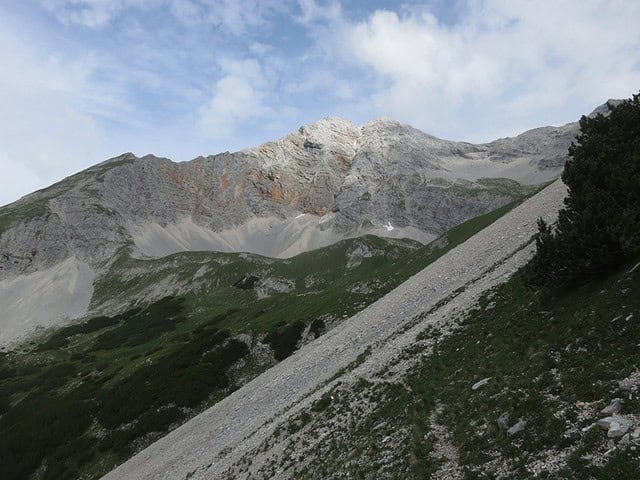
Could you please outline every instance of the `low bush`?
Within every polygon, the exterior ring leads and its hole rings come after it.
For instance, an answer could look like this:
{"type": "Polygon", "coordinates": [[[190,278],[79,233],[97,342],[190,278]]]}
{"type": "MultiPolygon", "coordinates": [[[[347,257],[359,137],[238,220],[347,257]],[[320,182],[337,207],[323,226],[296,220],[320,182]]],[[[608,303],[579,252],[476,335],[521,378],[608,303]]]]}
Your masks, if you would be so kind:
{"type": "Polygon", "coordinates": [[[282,360],[292,354],[295,350],[305,328],[305,324],[299,320],[292,323],[278,327],[266,335],[265,342],[270,345],[277,360],[282,360]]]}
{"type": "Polygon", "coordinates": [[[116,317],[120,322],[119,326],[103,333],[96,339],[93,350],[106,350],[126,346],[134,346],[143,344],[161,335],[166,332],[174,330],[178,322],[185,321],[182,315],[184,298],[168,296],[142,309],[135,308],[116,317]]]}

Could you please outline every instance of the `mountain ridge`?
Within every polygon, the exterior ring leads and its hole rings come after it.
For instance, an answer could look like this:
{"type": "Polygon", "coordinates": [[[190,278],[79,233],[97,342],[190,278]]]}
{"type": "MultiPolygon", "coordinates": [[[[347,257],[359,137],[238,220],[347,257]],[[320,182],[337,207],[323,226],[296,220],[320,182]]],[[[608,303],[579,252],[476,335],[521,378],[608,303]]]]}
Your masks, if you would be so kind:
{"type": "Polygon", "coordinates": [[[539,244],[539,217],[552,224],[568,190],[561,181],[535,183],[555,173],[565,157],[561,150],[575,125],[544,127],[482,145],[442,140],[386,118],[360,126],[333,116],[305,126],[284,137],[247,150],[175,163],[167,159],[126,153],[85,170],[0,211],[0,263],[9,270],[0,275],[0,449],[14,460],[0,465],[3,478],[179,478],[458,478],[475,474],[525,478],[542,473],[607,478],[632,471],[640,440],[636,372],[628,360],[636,354],[634,342],[622,341],[637,330],[637,260],[609,278],[567,295],[527,289],[526,265],[539,244]],[[624,408],[619,439],[598,430],[598,411],[624,408]],[[451,228],[462,217],[502,204],[499,208],[451,228]]]}
{"type": "Polygon", "coordinates": [[[108,273],[116,253],[124,249],[134,258],[157,258],[183,251],[249,252],[270,257],[287,257],[335,243],[342,239],[370,234],[392,238],[407,238],[427,244],[457,224],[527,196],[540,184],[556,178],[565,162],[566,148],[577,132],[577,123],[526,132],[517,137],[479,145],[439,139],[391,119],[377,119],[360,126],[334,116],[306,125],[280,139],[234,153],[228,152],[178,163],[148,154],[139,158],[129,152],[100,163],[0,209],[0,308],[13,312],[12,324],[39,325],[64,324],[87,313],[71,308],[57,312],[53,321],[46,312],[18,300],[22,297],[38,298],[40,303],[92,305],[93,288],[77,289],[72,275],[59,275],[60,264],[74,262],[74,271],[96,280],[108,273]],[[36,274],[56,284],[51,290],[26,286],[19,296],[14,291],[20,278],[36,274]],[[48,292],[58,292],[54,300],[48,292]]]}
{"type": "MultiPolygon", "coordinates": [[[[234,218],[220,221],[210,218],[208,227],[215,231],[219,231],[226,227],[239,225],[248,219],[270,213],[280,215],[306,213],[317,215],[329,213],[336,208],[348,209],[356,199],[352,195],[343,201],[335,201],[331,196],[344,193],[340,189],[355,189],[362,193],[378,193],[366,191],[366,187],[372,187],[371,181],[356,185],[362,175],[370,174],[371,167],[378,176],[374,180],[380,182],[380,164],[364,165],[362,159],[355,159],[355,145],[349,146],[337,135],[327,144],[327,124],[349,130],[351,141],[355,141],[355,130],[384,126],[383,130],[364,136],[366,150],[359,153],[364,157],[376,156],[381,158],[385,167],[394,165],[400,160],[386,151],[371,151],[373,143],[380,150],[398,150],[398,138],[392,138],[396,143],[389,145],[389,140],[396,132],[389,132],[389,126],[401,131],[397,134],[404,141],[418,138],[421,147],[426,143],[435,150],[426,149],[418,165],[407,165],[430,171],[440,171],[444,176],[430,174],[421,181],[427,186],[433,186],[424,180],[435,178],[441,186],[447,186],[448,182],[486,176],[460,168],[461,160],[452,167],[457,169],[455,178],[445,178],[452,174],[451,169],[443,168],[441,159],[444,154],[476,155],[479,149],[466,142],[451,142],[431,136],[413,128],[388,119],[370,121],[359,127],[349,121],[333,117],[320,120],[278,140],[232,153],[223,153],[206,157],[198,157],[190,161],[175,163],[166,158],[149,155],[138,157],[129,152],[97,164],[51,186],[28,195],[0,209],[0,218],[9,216],[6,212],[18,209],[22,206],[40,202],[42,208],[48,207],[50,201],[72,190],[83,195],[81,182],[90,183],[85,188],[94,187],[94,194],[100,193],[105,195],[84,195],[85,203],[92,201],[107,208],[115,207],[116,212],[130,214],[135,222],[136,213],[140,217],[167,216],[155,210],[144,197],[124,196],[108,189],[100,189],[97,183],[107,181],[119,172],[118,178],[112,180],[109,186],[116,190],[118,182],[126,182],[126,175],[164,175],[163,180],[172,180],[197,197],[188,205],[182,205],[183,213],[200,215],[199,208],[224,207],[220,200],[240,200],[247,204],[251,199],[241,195],[240,188],[244,189],[247,185],[235,183],[233,195],[229,198],[230,168],[253,162],[246,173],[253,177],[249,186],[256,190],[271,207],[261,209],[258,205],[250,205],[249,212],[239,212],[234,218]],[[202,205],[207,202],[202,196],[203,185],[192,178],[194,172],[205,176],[213,184],[219,182],[217,193],[212,186],[207,193],[218,195],[218,205],[202,205]],[[295,176],[295,172],[270,172],[274,165],[290,164],[296,162],[299,170],[308,169],[301,172],[298,179],[290,179],[289,184],[283,184],[281,175],[295,176]],[[138,199],[138,207],[145,207],[147,211],[143,214],[126,210],[126,200],[138,199]],[[313,188],[301,191],[299,186],[290,183],[297,180],[298,184],[304,181],[314,183],[313,188]],[[359,164],[347,172],[346,160],[360,160],[359,164]],[[308,154],[308,150],[316,150],[318,145],[323,145],[327,151],[319,155],[315,152],[308,154]],[[215,163],[226,163],[221,171],[215,170],[215,163]],[[336,181],[334,172],[342,173],[342,181],[336,181]],[[280,204],[286,211],[274,209],[272,204],[280,204]],[[142,168],[131,170],[132,164],[137,164],[142,168]],[[165,170],[161,172],[139,172],[146,170],[165,170]]],[[[562,166],[554,151],[548,151],[546,161],[555,163],[551,171],[536,180],[536,184],[551,180],[562,166]]],[[[3,238],[8,231],[21,221],[39,218],[36,211],[31,216],[17,217],[13,222],[7,221],[0,223],[0,234],[3,238]]],[[[518,144],[523,142],[517,140],[526,133],[518,137],[498,140],[479,146],[498,145],[497,155],[505,148],[500,145],[509,139],[518,144]]],[[[565,128],[573,133],[575,123],[562,127],[541,127],[563,132],[565,128]]],[[[0,276],[10,271],[9,265],[0,265],[0,276]]],[[[532,151],[522,148],[516,154],[523,156],[530,155],[532,151]]],[[[442,233],[442,227],[426,226],[442,233]]],[[[480,161],[475,159],[474,168],[479,168],[480,161]]],[[[178,192],[162,192],[166,197],[178,192]]],[[[339,225],[343,230],[354,225],[339,225]]],[[[159,221],[176,221],[175,217],[159,221]]],[[[62,216],[60,210],[52,212],[62,216]]],[[[571,135],[561,135],[568,140],[571,135]]],[[[0,244],[0,248],[6,249],[6,245],[0,244]]],[[[405,150],[402,155],[410,157],[405,150]]],[[[144,181],[136,186],[145,186],[144,181]]]]}

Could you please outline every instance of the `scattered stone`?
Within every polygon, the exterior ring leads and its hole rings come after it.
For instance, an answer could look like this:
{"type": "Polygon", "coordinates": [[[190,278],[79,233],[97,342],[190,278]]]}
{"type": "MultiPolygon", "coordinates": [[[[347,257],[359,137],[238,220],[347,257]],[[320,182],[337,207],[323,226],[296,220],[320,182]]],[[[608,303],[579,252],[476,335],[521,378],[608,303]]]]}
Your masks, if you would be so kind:
{"type": "Polygon", "coordinates": [[[628,391],[637,391],[640,387],[640,370],[636,370],[624,379],[618,382],[620,389],[628,391]]]}
{"type": "Polygon", "coordinates": [[[508,430],[509,426],[508,423],[509,419],[509,415],[506,411],[498,418],[497,423],[500,429],[500,430],[504,431],[508,430]]]}
{"type": "Polygon", "coordinates": [[[613,415],[619,413],[622,409],[622,400],[618,398],[612,400],[612,401],[608,406],[603,409],[602,409],[600,413],[604,415],[613,415]]]}
{"type": "Polygon", "coordinates": [[[507,436],[511,436],[524,430],[525,430],[526,426],[527,426],[527,422],[523,420],[520,420],[515,424],[508,429],[507,432],[507,436]]]}
{"type": "Polygon", "coordinates": [[[379,429],[383,428],[387,425],[386,422],[380,422],[371,429],[372,433],[374,431],[380,430],[379,429]]]}
{"type": "Polygon", "coordinates": [[[442,405],[438,405],[431,414],[429,420],[430,429],[434,437],[434,444],[430,456],[439,461],[439,466],[436,472],[431,475],[431,480],[462,480],[464,477],[462,468],[460,464],[459,454],[457,449],[454,444],[450,433],[446,427],[438,422],[438,417],[442,411],[442,405]]]}
{"type": "Polygon", "coordinates": [[[590,430],[598,424],[595,423],[593,423],[587,426],[582,428],[581,431],[584,433],[590,430]]]}
{"type": "Polygon", "coordinates": [[[487,384],[491,379],[493,377],[488,377],[479,381],[472,385],[471,389],[475,391],[476,390],[487,384]]]}
{"type": "Polygon", "coordinates": [[[623,435],[618,444],[621,446],[625,446],[629,444],[631,442],[631,438],[629,433],[627,433],[623,435]]]}
{"type": "Polygon", "coordinates": [[[610,438],[615,438],[623,436],[632,426],[633,424],[631,420],[622,416],[614,415],[598,420],[597,425],[606,430],[607,430],[607,436],[610,438]]]}

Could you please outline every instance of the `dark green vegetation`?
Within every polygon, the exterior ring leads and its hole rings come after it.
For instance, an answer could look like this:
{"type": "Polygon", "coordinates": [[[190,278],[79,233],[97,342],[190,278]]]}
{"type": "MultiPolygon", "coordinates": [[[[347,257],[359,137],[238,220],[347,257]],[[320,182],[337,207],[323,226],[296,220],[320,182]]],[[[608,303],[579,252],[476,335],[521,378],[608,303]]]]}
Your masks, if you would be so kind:
{"type": "MultiPolygon", "coordinates": [[[[508,466],[506,479],[532,479],[535,463],[566,457],[566,466],[536,477],[551,479],[635,479],[640,466],[640,450],[622,447],[605,457],[604,452],[609,449],[606,431],[596,427],[585,432],[581,430],[604,416],[597,413],[614,398],[625,398],[623,414],[640,414],[640,384],[635,392],[621,389],[619,381],[634,373],[640,363],[640,355],[637,344],[640,333],[640,268],[628,274],[631,264],[608,277],[554,297],[547,297],[526,287],[521,273],[484,296],[476,309],[467,313],[456,332],[444,337],[431,329],[423,332],[421,340],[433,340],[434,353],[420,361],[401,382],[360,382],[337,388],[321,397],[300,419],[293,419],[292,425],[306,428],[303,434],[312,437],[329,423],[337,433],[313,446],[312,463],[299,472],[298,478],[325,478],[336,473],[350,473],[351,478],[376,478],[376,472],[395,472],[393,478],[429,478],[443,462],[434,447],[444,434],[433,429],[434,421],[450,432],[450,442],[457,449],[464,479],[495,478],[502,464],[508,466]],[[528,423],[524,430],[511,436],[505,431],[521,419],[528,423]],[[473,391],[471,386],[483,378],[490,378],[487,384],[473,391]],[[597,467],[598,458],[605,460],[597,467]]],[[[406,354],[415,359],[422,351],[417,347],[406,354]]]]}
{"type": "Polygon", "coordinates": [[[110,275],[97,286],[96,300],[133,299],[170,278],[172,286],[191,285],[191,294],[164,297],[147,306],[138,306],[116,316],[102,316],[57,330],[35,346],[0,356],[0,471],[1,479],[24,479],[34,474],[42,479],[95,478],[213,402],[270,365],[256,363],[247,344],[234,336],[245,332],[271,346],[275,359],[282,359],[293,353],[306,327],[317,337],[333,322],[357,312],[508,211],[513,204],[460,225],[432,246],[423,247],[413,242],[368,237],[351,240],[287,260],[274,260],[245,254],[184,253],[157,260],[134,260],[122,252],[110,275]]]}
{"type": "Polygon", "coordinates": [[[291,259],[278,260],[261,257],[257,255],[196,252],[178,253],[161,259],[143,260],[130,258],[123,250],[108,276],[99,279],[93,299],[95,305],[115,298],[123,299],[130,304],[170,278],[173,286],[184,286],[192,292],[185,294],[186,307],[194,321],[205,321],[212,317],[221,315],[218,326],[236,333],[251,332],[258,335],[273,332],[284,325],[298,320],[307,325],[315,323],[314,331],[329,319],[346,318],[359,311],[513,208],[515,204],[509,204],[493,212],[472,219],[452,229],[442,238],[426,246],[407,240],[392,240],[369,236],[343,241],[322,249],[301,254],[291,259]]]}
{"type": "Polygon", "coordinates": [[[247,345],[229,336],[229,332],[205,323],[196,331],[185,323],[183,299],[168,297],[144,308],[136,308],[115,317],[97,317],[85,323],[60,329],[29,354],[7,354],[0,359],[0,472],[2,479],[24,479],[38,471],[41,479],[77,478],[81,474],[95,476],[105,472],[116,462],[124,460],[141,444],[145,444],[185,419],[194,408],[223,395],[232,387],[228,369],[249,353],[247,345]]]}
{"type": "Polygon", "coordinates": [[[599,115],[594,118],[583,117],[580,121],[581,134],[569,150],[570,159],[567,163],[562,177],[569,189],[569,196],[554,229],[540,221],[537,239],[537,253],[529,268],[529,283],[538,286],[544,285],[551,286],[576,284],[610,271],[640,255],[640,95],[634,95],[633,98],[613,107],[607,116],[599,115]]]}
{"type": "Polygon", "coordinates": [[[264,341],[271,346],[276,360],[282,360],[291,355],[296,348],[298,342],[305,328],[305,324],[300,321],[295,321],[295,322],[277,327],[265,336],[264,341]]]}
{"type": "Polygon", "coordinates": [[[420,411],[432,411],[437,402],[445,406],[439,420],[448,426],[471,479],[473,470],[481,470],[483,464],[495,458],[495,451],[514,462],[515,478],[531,478],[526,466],[538,457],[546,461],[546,450],[566,451],[569,456],[568,465],[562,472],[546,478],[632,478],[640,465],[640,453],[618,451],[604,468],[593,467],[583,456],[595,452],[600,444],[606,444],[606,432],[599,429],[585,433],[580,430],[601,418],[597,414],[583,415],[588,411],[581,402],[595,402],[596,412],[618,397],[625,397],[625,413],[640,413],[640,398],[619,389],[618,381],[633,373],[640,359],[636,339],[640,338],[640,271],[632,275],[623,272],[554,298],[545,298],[524,286],[520,275],[486,296],[477,310],[468,315],[461,330],[439,344],[435,353],[411,378],[410,382],[420,411]],[[522,419],[528,422],[526,430],[510,438],[499,426],[498,417],[508,415],[507,427],[522,419]],[[470,388],[475,382],[490,377],[489,383],[475,391],[470,388]]]}

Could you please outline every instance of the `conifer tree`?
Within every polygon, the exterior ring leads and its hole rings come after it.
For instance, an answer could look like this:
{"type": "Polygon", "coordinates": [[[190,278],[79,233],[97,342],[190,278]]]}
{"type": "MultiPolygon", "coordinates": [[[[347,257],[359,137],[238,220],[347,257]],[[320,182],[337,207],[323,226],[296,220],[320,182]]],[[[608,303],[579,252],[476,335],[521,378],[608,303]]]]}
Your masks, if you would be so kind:
{"type": "Polygon", "coordinates": [[[559,213],[558,221],[553,227],[540,220],[536,239],[537,251],[526,271],[528,282],[535,286],[556,286],[581,283],[611,270],[624,263],[640,256],[640,93],[614,107],[610,105],[608,115],[599,114],[594,117],[582,117],[580,121],[581,133],[569,149],[569,156],[562,177],[569,190],[564,207],[559,213]]]}

